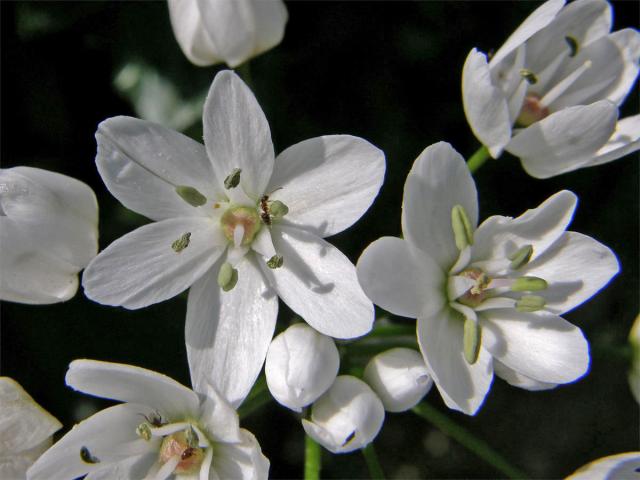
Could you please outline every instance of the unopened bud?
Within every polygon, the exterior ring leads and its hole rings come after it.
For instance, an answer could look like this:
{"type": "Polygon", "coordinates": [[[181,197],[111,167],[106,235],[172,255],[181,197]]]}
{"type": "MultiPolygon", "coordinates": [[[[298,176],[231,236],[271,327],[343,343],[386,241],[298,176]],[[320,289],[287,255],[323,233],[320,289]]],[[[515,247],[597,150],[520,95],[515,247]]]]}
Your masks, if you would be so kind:
{"type": "Polygon", "coordinates": [[[194,207],[198,207],[203,205],[207,202],[207,198],[201,193],[193,187],[181,185],[175,188],[176,193],[186,202],[190,205],[194,207]]]}
{"type": "Polygon", "coordinates": [[[218,284],[225,292],[229,291],[234,288],[238,280],[238,274],[237,270],[233,268],[231,264],[226,262],[221,265],[219,272],[217,280],[218,284]]]}
{"type": "Polygon", "coordinates": [[[452,209],[451,214],[452,229],[453,229],[456,246],[461,251],[468,246],[473,244],[473,232],[471,224],[463,206],[459,205],[455,205],[452,209]]]}

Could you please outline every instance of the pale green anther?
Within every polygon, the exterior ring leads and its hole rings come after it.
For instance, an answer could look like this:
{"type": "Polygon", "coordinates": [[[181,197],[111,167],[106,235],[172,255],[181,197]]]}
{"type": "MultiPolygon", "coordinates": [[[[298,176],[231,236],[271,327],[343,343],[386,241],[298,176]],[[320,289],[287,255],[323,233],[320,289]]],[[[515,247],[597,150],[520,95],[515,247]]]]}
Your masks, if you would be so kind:
{"type": "Polygon", "coordinates": [[[522,247],[507,258],[511,260],[510,269],[516,270],[522,267],[528,263],[532,255],[533,251],[533,246],[529,244],[522,247]]]}
{"type": "Polygon", "coordinates": [[[269,259],[266,263],[269,268],[274,269],[282,267],[284,260],[282,255],[275,255],[269,259]]]}
{"type": "Polygon", "coordinates": [[[150,424],[146,422],[142,422],[136,429],[136,434],[140,437],[147,441],[151,439],[152,436],[150,424]]]}
{"type": "Polygon", "coordinates": [[[278,219],[284,217],[289,211],[288,207],[282,202],[278,200],[274,200],[269,206],[269,213],[273,219],[278,219]]]}
{"type": "Polygon", "coordinates": [[[511,290],[515,292],[530,291],[539,291],[544,290],[548,288],[548,283],[544,279],[536,277],[520,277],[514,281],[514,282],[511,286],[511,290]]]}
{"type": "Polygon", "coordinates": [[[231,189],[237,187],[240,181],[241,169],[239,168],[234,168],[230,174],[226,177],[224,181],[224,185],[226,189],[231,189]]]}
{"type": "Polygon", "coordinates": [[[565,36],[565,40],[569,46],[570,51],[569,56],[569,57],[573,57],[578,53],[579,47],[577,40],[573,37],[569,36],[565,36]]]}
{"type": "Polygon", "coordinates": [[[459,205],[455,205],[452,209],[451,214],[452,229],[453,229],[456,246],[461,251],[468,246],[473,244],[473,232],[471,224],[463,206],[459,205]]]}
{"type": "Polygon", "coordinates": [[[522,68],[519,73],[529,84],[533,85],[537,83],[538,79],[536,75],[531,71],[525,68],[522,68]]]}
{"type": "Polygon", "coordinates": [[[238,274],[237,270],[233,268],[231,264],[226,262],[221,265],[219,272],[217,280],[218,284],[225,292],[229,291],[234,288],[238,280],[238,274]]]}
{"type": "Polygon", "coordinates": [[[176,193],[185,201],[190,205],[194,207],[198,207],[203,205],[207,202],[207,198],[201,193],[193,187],[181,185],[175,188],[176,193]]]}
{"type": "Polygon", "coordinates": [[[543,297],[534,295],[525,295],[520,298],[516,303],[516,310],[523,312],[533,312],[537,311],[541,309],[546,305],[546,301],[543,297]]]}
{"type": "Polygon", "coordinates": [[[477,360],[479,355],[481,343],[481,329],[479,324],[471,318],[465,318],[464,327],[464,334],[463,338],[464,354],[465,360],[472,366],[477,360]]]}
{"type": "Polygon", "coordinates": [[[176,240],[171,244],[171,248],[177,253],[179,253],[183,250],[189,246],[190,240],[191,232],[185,232],[181,237],[176,240]]]}

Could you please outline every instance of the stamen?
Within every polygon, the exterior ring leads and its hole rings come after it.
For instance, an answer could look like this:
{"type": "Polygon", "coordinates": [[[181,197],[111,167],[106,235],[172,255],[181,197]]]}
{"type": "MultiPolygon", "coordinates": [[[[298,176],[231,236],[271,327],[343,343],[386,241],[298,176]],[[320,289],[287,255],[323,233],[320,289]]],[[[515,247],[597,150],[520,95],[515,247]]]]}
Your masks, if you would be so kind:
{"type": "Polygon", "coordinates": [[[269,268],[274,269],[282,267],[284,260],[282,255],[275,255],[269,259],[266,263],[269,268]]]}
{"type": "Polygon", "coordinates": [[[532,255],[533,251],[533,245],[527,244],[519,249],[515,252],[507,257],[511,260],[510,269],[516,270],[522,267],[528,263],[532,255]]]}
{"type": "Polygon", "coordinates": [[[565,39],[568,45],[570,50],[569,57],[573,57],[578,53],[579,47],[577,40],[574,37],[570,36],[566,36],[565,39]]]}
{"type": "Polygon", "coordinates": [[[463,338],[464,354],[465,360],[471,365],[475,364],[479,356],[481,341],[481,329],[478,323],[474,319],[465,317],[464,326],[464,334],[463,338]]]}
{"type": "Polygon", "coordinates": [[[95,464],[100,462],[100,460],[96,457],[91,454],[89,450],[86,446],[82,446],[80,450],[80,456],[82,461],[89,464],[95,464]]]}
{"type": "Polygon", "coordinates": [[[225,261],[220,268],[217,279],[217,284],[221,287],[223,291],[227,292],[234,288],[238,280],[238,271],[229,263],[225,261]]]}
{"type": "Polygon", "coordinates": [[[517,292],[528,291],[539,291],[544,290],[548,288],[548,283],[544,279],[536,277],[520,277],[514,281],[510,287],[511,291],[517,292]]]}
{"type": "Polygon", "coordinates": [[[525,295],[520,298],[516,303],[516,310],[523,312],[533,312],[537,311],[541,309],[546,305],[546,301],[543,297],[534,295],[525,295]]]}
{"type": "Polygon", "coordinates": [[[289,212],[289,208],[282,202],[278,200],[274,200],[269,206],[269,212],[273,220],[274,219],[281,219],[289,212]]]}
{"type": "Polygon", "coordinates": [[[463,206],[459,205],[455,205],[452,209],[451,214],[451,219],[455,242],[458,249],[461,251],[468,246],[473,244],[473,233],[470,221],[463,206]]]}
{"type": "Polygon", "coordinates": [[[198,207],[203,205],[207,202],[207,198],[201,193],[193,187],[187,186],[181,185],[183,186],[176,186],[175,190],[178,195],[186,202],[190,205],[194,207],[198,207]]]}
{"type": "Polygon", "coordinates": [[[538,79],[536,75],[530,70],[525,68],[521,68],[519,72],[522,77],[531,85],[535,85],[538,81],[538,79]]]}
{"type": "Polygon", "coordinates": [[[151,439],[152,435],[150,423],[144,422],[137,426],[136,428],[136,434],[140,437],[147,441],[151,439]]]}
{"type": "Polygon", "coordinates": [[[234,168],[229,175],[225,178],[224,182],[224,186],[226,189],[230,189],[234,188],[238,186],[240,180],[241,170],[240,168],[234,168]]]}
{"type": "Polygon", "coordinates": [[[592,66],[591,60],[587,60],[578,68],[557,84],[550,90],[544,96],[540,101],[541,104],[548,107],[552,103],[559,97],[587,70],[592,66]]]}
{"type": "Polygon", "coordinates": [[[171,248],[177,253],[179,253],[183,250],[189,246],[190,240],[191,232],[185,232],[181,237],[176,240],[171,244],[171,248]]]}

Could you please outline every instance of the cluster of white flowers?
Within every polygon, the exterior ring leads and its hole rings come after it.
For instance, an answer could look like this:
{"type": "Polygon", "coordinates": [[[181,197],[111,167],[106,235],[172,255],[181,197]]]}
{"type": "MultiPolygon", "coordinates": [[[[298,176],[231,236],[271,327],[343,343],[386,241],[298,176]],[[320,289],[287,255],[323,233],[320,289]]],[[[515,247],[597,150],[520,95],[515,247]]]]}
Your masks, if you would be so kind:
{"type": "MultiPolygon", "coordinates": [[[[301,424],[307,435],[335,454],[367,447],[381,430],[387,412],[404,412],[418,405],[434,384],[448,407],[473,416],[483,403],[495,375],[527,391],[549,389],[578,379],[589,370],[589,346],[581,330],[560,317],[598,293],[620,269],[615,253],[594,239],[567,229],[576,208],[577,195],[563,190],[517,218],[491,216],[479,225],[476,185],[462,156],[444,141],[427,147],[416,160],[405,182],[402,210],[402,238],[381,237],[365,249],[356,265],[324,239],[350,227],[367,211],[379,193],[385,174],[385,153],[362,138],[346,135],[321,136],[298,143],[275,155],[268,122],[250,88],[231,70],[217,73],[203,107],[204,145],[153,122],[123,116],[105,119],[97,129],[97,168],[107,188],[124,206],[153,220],[116,241],[97,255],[97,202],[89,186],[65,176],[25,166],[0,170],[0,299],[39,305],[67,300],[76,293],[80,269],[85,296],[99,303],[135,310],[169,299],[188,289],[185,335],[192,390],[159,373],[123,364],[85,360],[72,361],[66,376],[67,385],[86,394],[122,402],[80,422],[49,449],[52,433],[62,426],[11,380],[0,380],[0,477],[17,479],[26,476],[31,479],[179,478],[183,479],[266,478],[270,467],[254,435],[240,427],[236,409],[245,401],[263,367],[269,391],[278,403],[302,415],[301,424]],[[370,359],[359,375],[341,374],[341,355],[349,351],[350,341],[369,334],[375,324],[374,303],[394,315],[417,319],[416,348],[385,348],[370,359]],[[279,298],[305,322],[291,325],[274,338],[279,298]]],[[[611,33],[612,11],[606,0],[549,0],[537,9],[490,58],[473,48],[461,72],[464,109],[473,132],[495,159],[505,150],[520,158],[527,172],[540,179],[607,162],[640,149],[640,114],[618,121],[618,110],[639,75],[640,34],[631,28],[611,33]]],[[[179,45],[191,62],[201,66],[224,62],[233,68],[280,43],[289,14],[280,0],[168,0],[170,16],[179,45]]],[[[610,465],[637,471],[638,455],[632,454],[610,465]]],[[[637,364],[630,379],[637,393],[637,364]]],[[[591,478],[585,469],[572,478],[591,478]]]]}

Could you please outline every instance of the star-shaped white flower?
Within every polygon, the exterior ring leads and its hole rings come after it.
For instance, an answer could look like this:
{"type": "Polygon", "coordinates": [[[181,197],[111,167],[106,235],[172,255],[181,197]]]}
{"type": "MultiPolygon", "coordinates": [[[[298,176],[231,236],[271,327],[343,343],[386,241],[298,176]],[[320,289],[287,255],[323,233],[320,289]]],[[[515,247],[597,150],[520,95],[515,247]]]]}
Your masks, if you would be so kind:
{"type": "Polygon", "coordinates": [[[462,86],[465,114],[476,137],[486,146],[495,159],[505,150],[520,158],[525,171],[536,178],[546,178],[577,169],[606,163],[640,149],[640,114],[618,121],[618,109],[635,83],[639,71],[640,49],[640,32],[629,28],[611,33],[613,15],[610,4],[603,0],[577,0],[565,6],[563,0],[549,0],[532,13],[489,60],[485,54],[473,49],[465,61],[462,78],[462,86]]]}
{"type": "Polygon", "coordinates": [[[587,371],[589,364],[588,346],[581,330],[559,316],[584,302],[607,284],[619,269],[616,257],[608,248],[587,236],[566,230],[578,201],[572,192],[562,191],[517,218],[492,216],[477,227],[478,207],[476,188],[464,160],[449,144],[441,142],[427,148],[415,162],[405,184],[402,217],[403,239],[387,237],[376,240],[363,253],[357,265],[359,279],[365,291],[376,304],[397,315],[416,318],[418,342],[427,367],[448,407],[472,414],[478,410],[490,387],[494,372],[513,385],[532,390],[548,388],[576,380],[587,371]]]}
{"type": "Polygon", "coordinates": [[[267,479],[269,462],[263,455],[255,437],[249,432],[240,428],[237,413],[210,385],[196,392],[165,376],[142,368],[121,364],[88,360],[75,360],[70,366],[66,376],[67,385],[90,395],[125,402],[101,411],[78,424],[39,458],[27,472],[29,480],[42,479],[70,480],[88,474],[90,478],[146,478],[161,480],[169,478],[211,480],[228,478],[247,479],[267,479]]]}
{"type": "Polygon", "coordinates": [[[204,107],[204,146],[183,135],[151,123],[123,116],[101,122],[96,136],[98,143],[97,167],[107,187],[125,206],[156,221],[115,241],[90,264],[82,277],[86,296],[101,303],[136,309],[171,298],[191,286],[187,307],[186,340],[193,384],[197,388],[207,377],[235,407],[244,399],[261,369],[274,329],[278,309],[277,296],[319,332],[337,338],[353,338],[369,332],[374,318],[373,306],[360,288],[353,264],[337,249],[322,239],[348,228],[368,209],[378,192],[384,177],[385,163],[383,152],[360,138],[344,135],[325,136],[306,140],[287,149],[275,158],[268,123],[253,94],[233,71],[223,71],[216,76],[204,107]]]}
{"type": "Polygon", "coordinates": [[[288,17],[287,10],[282,0],[168,0],[171,23],[177,40],[183,52],[191,62],[199,66],[206,66],[225,62],[231,67],[236,67],[251,58],[272,48],[281,42],[288,17]]]}
{"type": "Polygon", "coordinates": [[[74,296],[78,287],[78,272],[83,269],[96,254],[98,247],[98,209],[95,195],[89,186],[68,176],[40,169],[28,167],[0,168],[0,299],[29,304],[49,304],[68,300],[74,296]]]}

